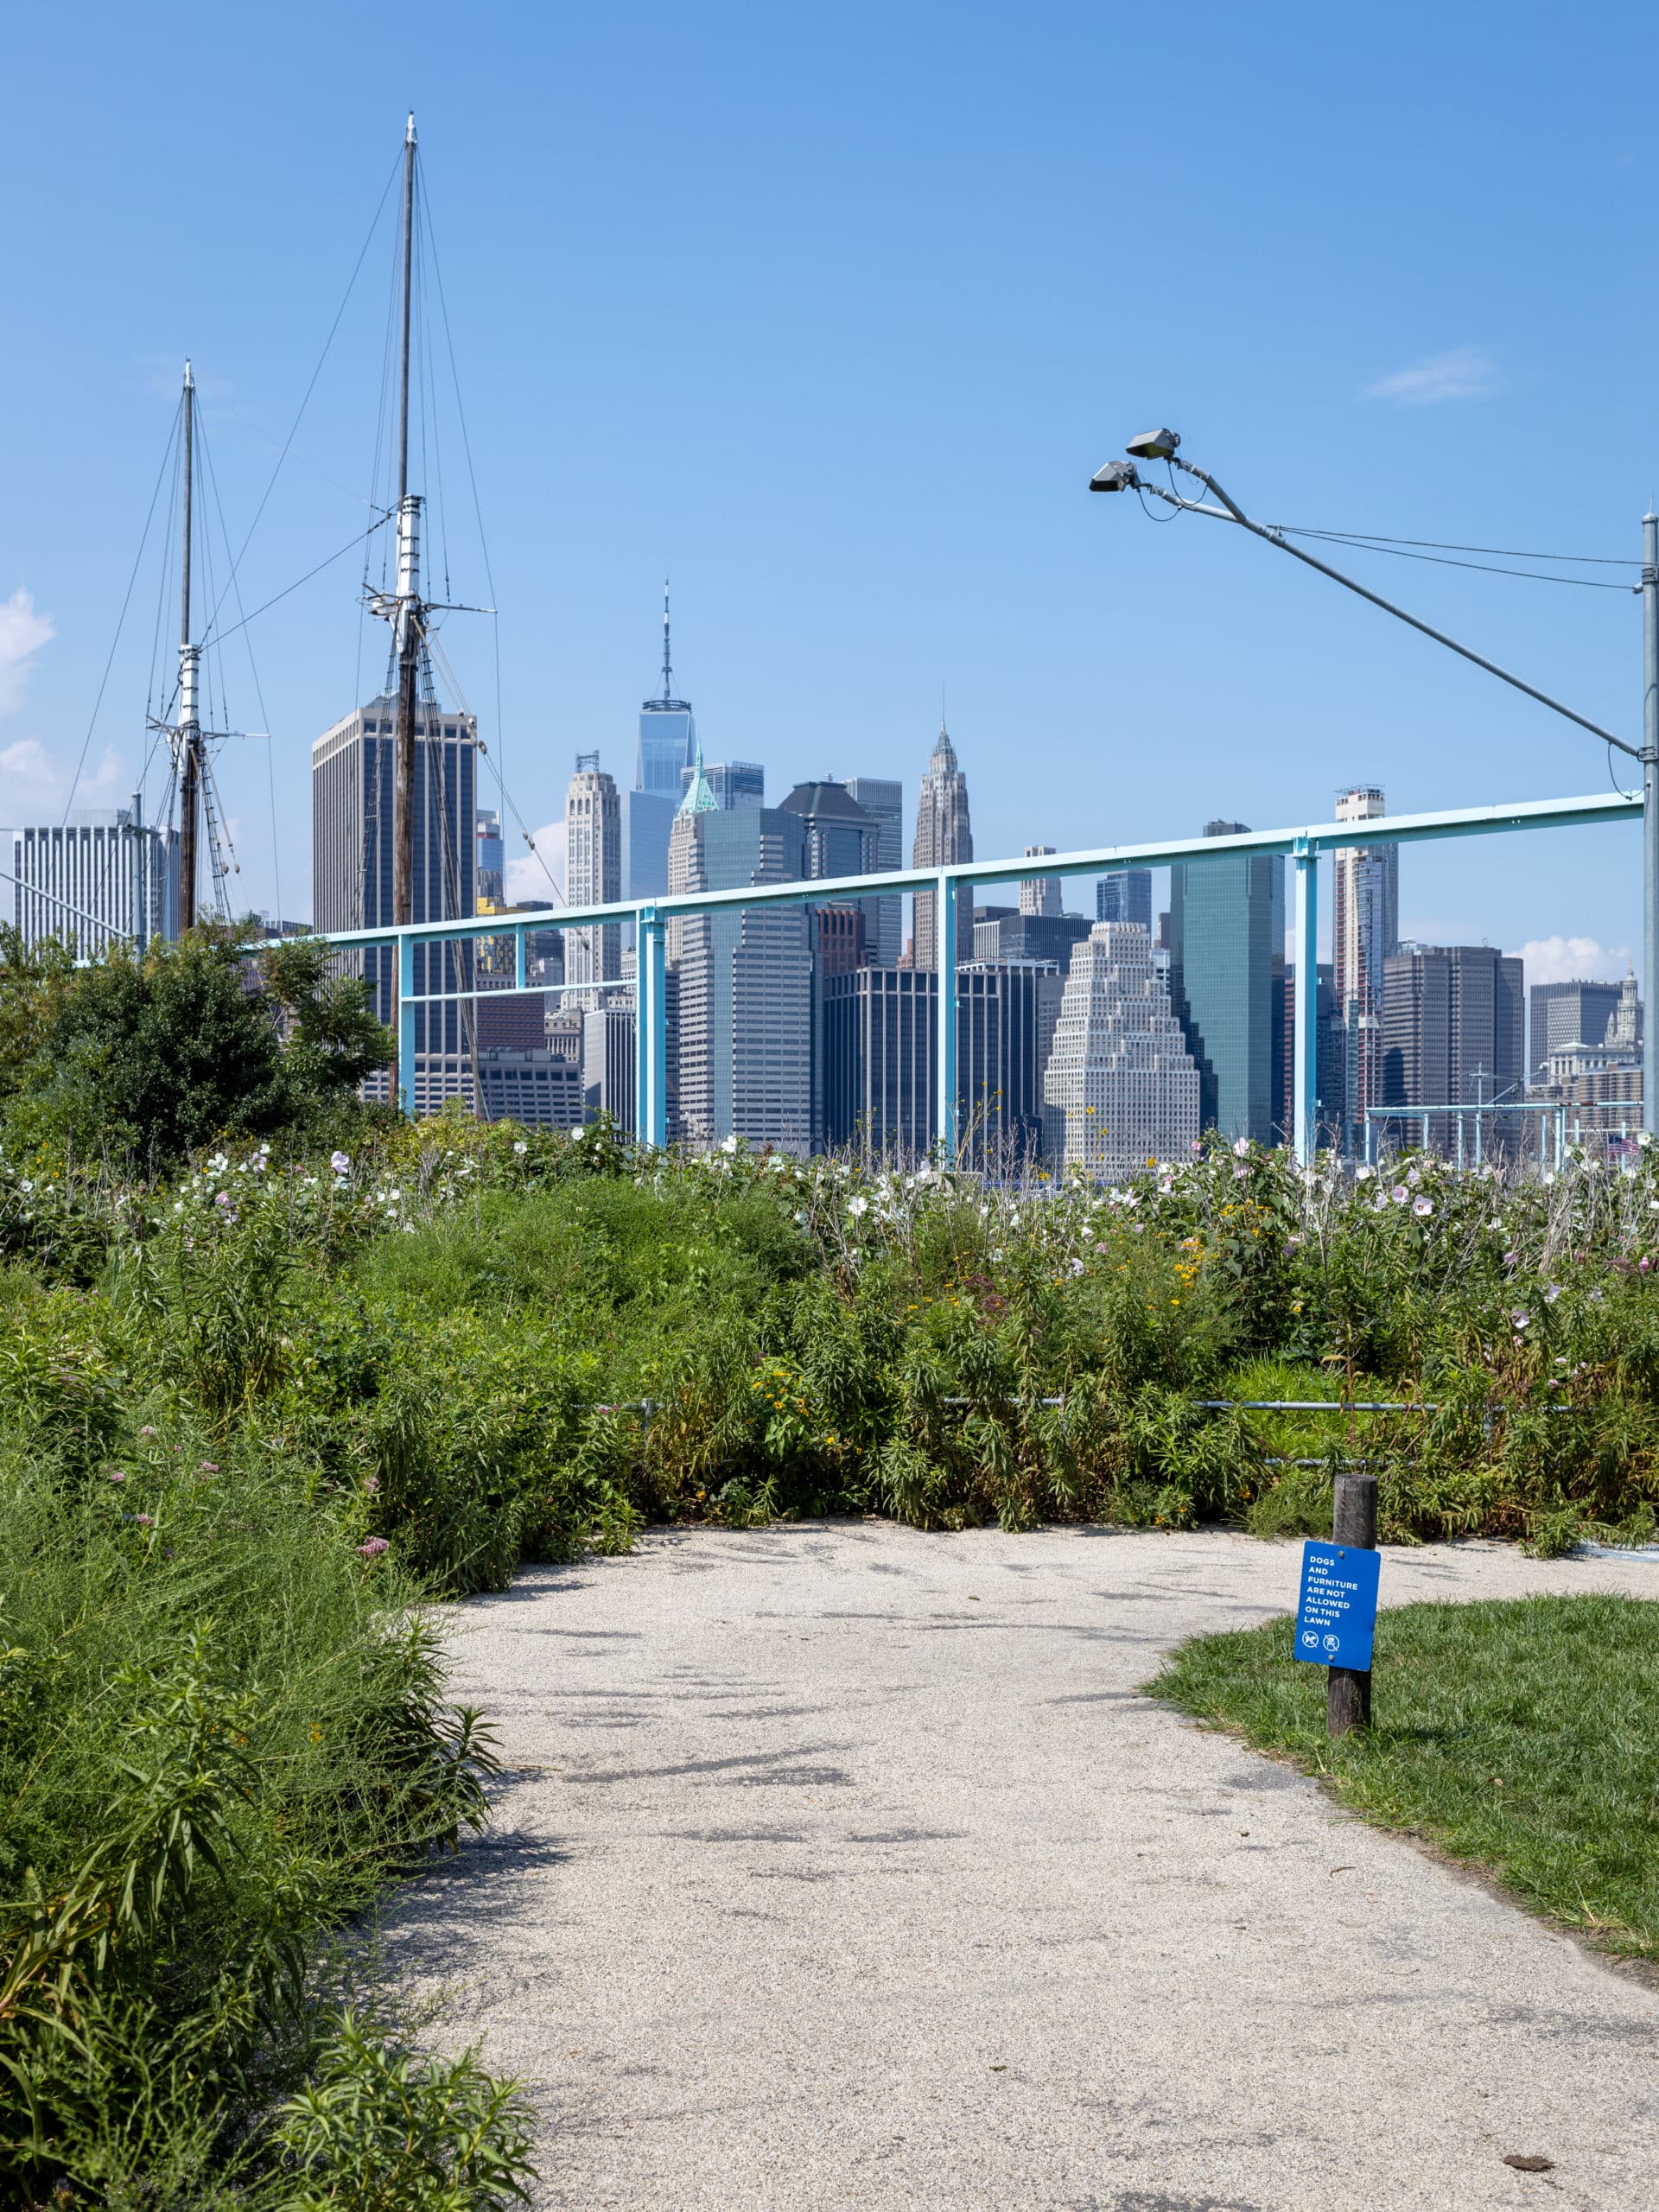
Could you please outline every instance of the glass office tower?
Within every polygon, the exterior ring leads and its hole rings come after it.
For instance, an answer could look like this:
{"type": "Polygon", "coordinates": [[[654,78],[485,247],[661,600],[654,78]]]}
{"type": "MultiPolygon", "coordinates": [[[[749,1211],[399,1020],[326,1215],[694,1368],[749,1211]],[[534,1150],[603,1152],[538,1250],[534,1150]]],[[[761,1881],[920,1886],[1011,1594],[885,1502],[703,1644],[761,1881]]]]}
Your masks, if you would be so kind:
{"type": "MultiPolygon", "coordinates": [[[[1214,861],[1176,866],[1171,872],[1171,996],[1200,1077],[1200,1123],[1231,1139],[1245,1137],[1270,1145],[1275,1121],[1273,1092],[1274,953],[1275,921],[1283,914],[1282,857],[1236,853],[1214,861]]],[[[1205,837],[1242,834],[1248,825],[1216,820],[1205,825],[1205,837]]]]}

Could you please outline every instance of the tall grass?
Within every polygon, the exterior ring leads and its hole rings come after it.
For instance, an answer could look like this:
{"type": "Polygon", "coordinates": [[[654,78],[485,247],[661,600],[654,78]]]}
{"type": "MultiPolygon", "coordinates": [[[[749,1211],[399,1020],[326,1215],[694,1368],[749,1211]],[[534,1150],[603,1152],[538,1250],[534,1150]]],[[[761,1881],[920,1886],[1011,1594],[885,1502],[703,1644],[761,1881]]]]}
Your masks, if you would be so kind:
{"type": "Polygon", "coordinates": [[[1547,1185],[1402,1163],[1388,1185],[1220,1147],[1117,1189],[770,1157],[639,1155],[603,1128],[577,1139],[444,1121],[357,1137],[359,1156],[213,1151],[170,1183],[125,1185],[62,1159],[0,1154],[0,2165],[12,2202],[499,2206],[523,2181],[526,2123],[508,2085],[419,2057],[386,1994],[333,1947],[382,1885],[483,1818],[491,1747],[477,1718],[450,1707],[427,1600],[503,1585],[523,1559],[625,1548],[642,1522],[877,1510],[930,1528],[1084,1516],[1166,1529],[1211,1520],[1273,1534],[1327,1525],[1332,1470],[1357,1458],[1378,1469],[1385,1535],[1510,1533],[1544,1548],[1651,1531],[1659,1479],[1659,1185],[1646,1153],[1615,1171],[1586,1159],[1547,1185]],[[1261,1398],[1389,1402],[1402,1411],[1274,1415],[1205,1402],[1261,1398]]]}

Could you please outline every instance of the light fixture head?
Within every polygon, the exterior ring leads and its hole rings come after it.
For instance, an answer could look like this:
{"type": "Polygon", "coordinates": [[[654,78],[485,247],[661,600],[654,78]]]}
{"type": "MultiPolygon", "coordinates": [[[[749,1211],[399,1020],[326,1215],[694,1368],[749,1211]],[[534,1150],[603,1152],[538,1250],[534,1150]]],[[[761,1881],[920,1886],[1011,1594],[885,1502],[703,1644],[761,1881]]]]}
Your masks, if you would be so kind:
{"type": "Polygon", "coordinates": [[[1097,493],[1120,492],[1136,487],[1139,480],[1133,463],[1114,461],[1104,464],[1091,478],[1089,489],[1097,493]]]}
{"type": "Polygon", "coordinates": [[[1180,443],[1179,435],[1167,427],[1136,435],[1127,442],[1126,450],[1133,459],[1168,461],[1173,458],[1180,443]]]}

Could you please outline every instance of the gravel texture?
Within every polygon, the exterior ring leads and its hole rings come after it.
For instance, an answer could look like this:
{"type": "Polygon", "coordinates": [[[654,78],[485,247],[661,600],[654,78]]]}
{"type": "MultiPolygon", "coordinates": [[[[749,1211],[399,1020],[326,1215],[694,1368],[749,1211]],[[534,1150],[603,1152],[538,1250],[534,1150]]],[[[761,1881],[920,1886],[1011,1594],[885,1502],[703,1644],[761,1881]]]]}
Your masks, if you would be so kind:
{"type": "MultiPolygon", "coordinates": [[[[1427,1855],[1344,1815],[1310,1783],[1136,1694],[1174,1643],[1294,1609],[1300,1548],[1224,1535],[1134,1535],[1084,1529],[931,1536],[873,1522],[651,1535],[631,1557],[536,1572],[461,1611],[459,1684],[495,1721],[509,1769],[491,1834],[406,1893],[387,1932],[389,1955],[421,1986],[448,1989],[442,2034],[525,2078],[543,2115],[541,2205],[648,2212],[1483,2212],[1484,2207],[1650,2212],[1659,2201],[1659,1995],[1427,1855]],[[1506,2156],[1548,2158],[1549,2171],[1517,2171],[1506,2156]]],[[[1497,1544],[1385,1553],[1382,1603],[1609,1589],[1659,1597],[1659,1563],[1613,1558],[1537,1564],[1497,1544]]]]}

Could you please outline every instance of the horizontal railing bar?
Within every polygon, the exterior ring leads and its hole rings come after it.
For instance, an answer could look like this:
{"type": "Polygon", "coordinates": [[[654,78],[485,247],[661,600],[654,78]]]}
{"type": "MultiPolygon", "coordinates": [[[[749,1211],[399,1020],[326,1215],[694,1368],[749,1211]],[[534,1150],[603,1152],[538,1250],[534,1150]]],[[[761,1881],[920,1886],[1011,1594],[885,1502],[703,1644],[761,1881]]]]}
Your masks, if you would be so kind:
{"type": "MultiPolygon", "coordinates": [[[[1480,1105],[1473,1102],[1451,1102],[1437,1104],[1381,1106],[1364,1109],[1366,1119],[1420,1119],[1425,1115],[1446,1114],[1457,1115],[1478,1113],[1482,1115],[1509,1111],[1553,1114],[1575,1110],[1560,1102],[1542,1101],[1489,1102],[1480,1105]]],[[[1640,1102],[1597,1102],[1618,1103],[1640,1102]]]]}
{"type": "Polygon", "coordinates": [[[1357,1413],[1382,1413],[1403,1410],[1433,1412],[1442,1409],[1438,1403],[1427,1402],[1343,1402],[1339,1401],[1289,1402],[1202,1400],[1192,1402],[1199,1408],[1211,1409],[1268,1410],[1290,1412],[1357,1413]]]}
{"type": "MultiPolygon", "coordinates": [[[[1316,854],[1336,849],[1640,819],[1643,799],[1611,792],[1562,799],[1341,823],[1182,841],[1155,842],[833,879],[806,880],[591,906],[450,918],[396,926],[316,933],[321,942],[344,948],[370,948],[406,940],[454,940],[632,921],[645,917],[659,920],[728,907],[830,903],[938,888],[942,881],[965,887],[1020,881],[1034,876],[1099,875],[1135,868],[1197,864],[1247,855],[1316,854]]],[[[242,948],[250,953],[275,948],[283,939],[242,948]]]]}

